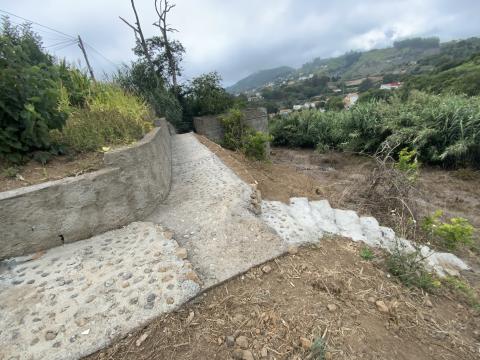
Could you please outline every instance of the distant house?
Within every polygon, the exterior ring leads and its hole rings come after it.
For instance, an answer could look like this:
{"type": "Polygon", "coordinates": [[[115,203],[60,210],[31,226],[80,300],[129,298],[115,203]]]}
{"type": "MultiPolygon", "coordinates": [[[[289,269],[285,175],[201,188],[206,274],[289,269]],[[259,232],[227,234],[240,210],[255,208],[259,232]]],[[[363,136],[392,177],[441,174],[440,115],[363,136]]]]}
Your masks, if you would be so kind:
{"type": "Polygon", "coordinates": [[[351,108],[358,100],[359,96],[358,93],[350,93],[346,95],[343,100],[344,106],[347,109],[351,108]]]}
{"type": "Polygon", "coordinates": [[[303,105],[294,105],[293,108],[294,111],[298,111],[302,109],[303,107],[303,105]]]}
{"type": "Polygon", "coordinates": [[[392,83],[382,84],[380,87],[380,89],[387,90],[391,90],[396,89],[402,86],[402,83],[400,82],[390,82],[392,83]]]}
{"type": "Polygon", "coordinates": [[[279,110],[279,115],[281,116],[285,116],[289,115],[292,111],[291,109],[283,109],[279,110]]]}

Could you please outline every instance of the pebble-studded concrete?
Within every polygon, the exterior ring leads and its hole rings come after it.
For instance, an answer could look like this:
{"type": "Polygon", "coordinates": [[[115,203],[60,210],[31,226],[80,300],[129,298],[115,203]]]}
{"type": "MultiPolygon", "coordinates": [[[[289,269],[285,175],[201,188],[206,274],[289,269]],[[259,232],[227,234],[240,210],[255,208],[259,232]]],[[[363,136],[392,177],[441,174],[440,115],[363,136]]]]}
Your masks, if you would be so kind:
{"type": "Polygon", "coordinates": [[[77,359],[104,346],[114,337],[125,334],[133,328],[165,312],[171,311],[198,293],[200,289],[198,277],[187,260],[186,250],[178,246],[171,233],[152,223],[138,222],[121,229],[108,232],[86,240],[51,249],[44,254],[12,259],[3,262],[0,269],[0,359],[33,359],[77,359]]]}

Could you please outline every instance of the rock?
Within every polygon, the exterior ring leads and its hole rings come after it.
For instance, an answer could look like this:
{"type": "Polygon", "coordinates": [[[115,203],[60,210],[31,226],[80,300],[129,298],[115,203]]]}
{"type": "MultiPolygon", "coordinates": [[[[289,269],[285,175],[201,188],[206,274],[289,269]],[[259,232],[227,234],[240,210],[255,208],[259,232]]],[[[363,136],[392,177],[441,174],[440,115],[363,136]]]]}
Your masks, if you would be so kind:
{"type": "Polygon", "coordinates": [[[298,247],[294,246],[290,246],[288,249],[288,253],[292,255],[297,254],[298,252],[298,247]]]}
{"type": "Polygon", "coordinates": [[[173,239],[174,235],[174,232],[172,231],[166,230],[168,231],[164,231],[163,234],[166,239],[169,240],[173,239]]]}
{"type": "Polygon", "coordinates": [[[374,302],[375,304],[375,300],[376,301],[374,297],[369,297],[367,300],[368,302],[373,304],[374,302]]]}
{"type": "Polygon", "coordinates": [[[218,337],[217,342],[218,345],[221,346],[223,344],[224,340],[222,337],[218,337]]]}
{"type": "Polygon", "coordinates": [[[132,278],[133,274],[131,272],[127,272],[123,274],[122,277],[123,280],[130,280],[128,279],[132,278]]]}
{"type": "Polygon", "coordinates": [[[267,274],[271,272],[272,271],[272,267],[268,265],[266,265],[262,267],[262,271],[267,274]]]}
{"type": "Polygon", "coordinates": [[[127,281],[123,281],[125,282],[122,282],[121,286],[122,288],[126,288],[130,286],[130,283],[127,281]]]}
{"type": "Polygon", "coordinates": [[[385,303],[384,301],[380,300],[376,301],[375,303],[378,311],[382,313],[387,313],[389,312],[389,308],[388,307],[385,303]]]}
{"type": "Polygon", "coordinates": [[[233,355],[232,353],[234,359],[239,360],[254,360],[253,354],[248,350],[246,350],[236,349],[235,351],[234,349],[233,355]]]}
{"type": "Polygon", "coordinates": [[[56,338],[57,334],[57,332],[53,331],[49,330],[51,331],[47,331],[45,335],[45,340],[50,341],[56,338]]]}
{"type": "Polygon", "coordinates": [[[429,307],[433,307],[433,306],[432,302],[428,299],[426,299],[425,304],[429,307]]]}
{"type": "Polygon", "coordinates": [[[84,318],[79,318],[75,320],[75,322],[78,327],[82,327],[86,325],[88,321],[84,318]]]}
{"type": "Polygon", "coordinates": [[[248,341],[247,337],[242,335],[242,336],[237,337],[235,341],[238,346],[243,349],[247,349],[248,347],[248,341]]]}
{"type": "Polygon", "coordinates": [[[328,303],[327,308],[330,312],[333,312],[337,310],[337,306],[334,304],[329,304],[328,303]]]}
{"type": "Polygon", "coordinates": [[[260,354],[262,358],[267,358],[268,356],[268,351],[266,347],[263,347],[261,350],[260,354]]]}
{"type": "Polygon", "coordinates": [[[230,347],[234,346],[235,342],[235,340],[233,336],[227,336],[226,339],[226,345],[230,347]]]}
{"type": "Polygon", "coordinates": [[[166,300],[167,304],[171,305],[172,304],[174,303],[174,299],[172,297],[168,297],[166,300]]]}
{"type": "Polygon", "coordinates": [[[333,359],[333,355],[332,353],[327,351],[326,353],[325,351],[325,360],[331,360],[333,359]]]}
{"type": "Polygon", "coordinates": [[[184,248],[178,248],[176,252],[176,256],[181,259],[183,260],[187,258],[188,254],[187,255],[187,250],[184,248]]]}
{"type": "Polygon", "coordinates": [[[299,341],[301,346],[304,350],[310,350],[312,346],[312,341],[304,337],[300,337],[299,341]]]}
{"type": "Polygon", "coordinates": [[[149,334],[147,331],[146,333],[142,334],[136,341],[135,343],[137,347],[140,347],[143,342],[148,338],[149,334]]]}
{"type": "Polygon", "coordinates": [[[197,274],[193,271],[190,271],[185,274],[185,280],[189,280],[194,282],[198,284],[200,284],[200,280],[197,274]]]}

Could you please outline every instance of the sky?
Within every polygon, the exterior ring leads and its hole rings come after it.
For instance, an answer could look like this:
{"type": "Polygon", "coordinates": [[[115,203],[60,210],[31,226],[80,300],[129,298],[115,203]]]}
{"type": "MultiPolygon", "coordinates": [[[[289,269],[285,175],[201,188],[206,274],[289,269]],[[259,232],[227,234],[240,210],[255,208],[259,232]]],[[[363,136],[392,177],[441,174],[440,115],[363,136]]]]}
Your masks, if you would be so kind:
{"type": "MultiPolygon", "coordinates": [[[[182,42],[186,49],[186,55],[182,64],[184,80],[212,71],[218,71],[227,86],[256,71],[284,65],[298,67],[316,57],[326,58],[339,55],[350,50],[367,50],[374,48],[390,46],[395,40],[416,36],[438,36],[443,41],[480,35],[480,0],[260,0],[169,0],[177,5],[170,13],[169,23],[179,31],[172,36],[182,42]]],[[[123,63],[128,63],[135,58],[131,50],[134,44],[134,32],[119,20],[119,15],[133,22],[133,14],[128,0],[0,0],[0,9],[42,24],[72,36],[80,35],[87,44],[87,51],[96,74],[110,73],[123,63]]],[[[71,62],[83,64],[79,48],[66,36],[38,26],[33,26],[44,38],[44,44],[48,51],[71,62]]],[[[158,35],[158,29],[151,25],[157,20],[153,0],[135,0],[145,36],[158,35]]],[[[19,18],[11,17],[12,22],[22,22],[19,18]]]]}

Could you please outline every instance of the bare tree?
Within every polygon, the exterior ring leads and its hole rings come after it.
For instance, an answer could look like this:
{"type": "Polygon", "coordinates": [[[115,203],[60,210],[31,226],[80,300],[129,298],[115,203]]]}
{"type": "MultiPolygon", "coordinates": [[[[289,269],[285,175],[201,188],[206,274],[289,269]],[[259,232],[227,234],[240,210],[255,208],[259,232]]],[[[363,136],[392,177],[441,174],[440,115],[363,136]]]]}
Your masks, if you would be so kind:
{"type": "Polygon", "coordinates": [[[168,0],[155,0],[155,8],[159,19],[157,23],[154,23],[160,30],[164,45],[165,49],[165,53],[168,62],[169,72],[172,78],[172,84],[176,92],[177,88],[177,68],[178,64],[176,62],[175,55],[171,44],[168,39],[168,32],[175,32],[179,31],[171,27],[167,23],[167,14],[176,6],[175,4],[171,5],[168,0]]]}
{"type": "Polygon", "coordinates": [[[133,29],[137,43],[139,43],[141,47],[149,65],[154,73],[155,73],[152,59],[141,27],[137,11],[135,5],[134,0],[131,0],[131,4],[135,17],[136,21],[135,22],[135,26],[132,25],[122,17],[119,17],[123,22],[133,29]]]}

